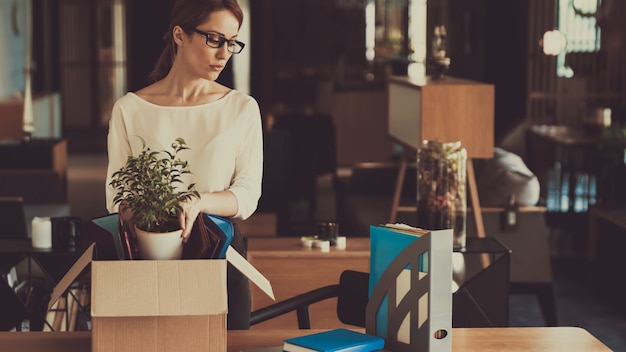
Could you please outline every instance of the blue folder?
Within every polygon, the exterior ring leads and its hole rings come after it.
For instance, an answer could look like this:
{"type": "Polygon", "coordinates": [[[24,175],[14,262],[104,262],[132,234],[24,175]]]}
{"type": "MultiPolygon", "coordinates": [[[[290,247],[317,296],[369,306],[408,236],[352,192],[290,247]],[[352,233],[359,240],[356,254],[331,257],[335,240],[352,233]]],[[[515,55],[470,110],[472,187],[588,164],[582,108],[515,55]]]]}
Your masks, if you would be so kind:
{"type": "Polygon", "coordinates": [[[214,259],[224,259],[226,256],[226,252],[228,248],[232,242],[234,234],[234,226],[231,220],[226,218],[221,217],[216,215],[207,214],[203,214],[203,217],[205,224],[213,229],[219,236],[220,234],[221,240],[216,250],[216,254],[214,259]]]}

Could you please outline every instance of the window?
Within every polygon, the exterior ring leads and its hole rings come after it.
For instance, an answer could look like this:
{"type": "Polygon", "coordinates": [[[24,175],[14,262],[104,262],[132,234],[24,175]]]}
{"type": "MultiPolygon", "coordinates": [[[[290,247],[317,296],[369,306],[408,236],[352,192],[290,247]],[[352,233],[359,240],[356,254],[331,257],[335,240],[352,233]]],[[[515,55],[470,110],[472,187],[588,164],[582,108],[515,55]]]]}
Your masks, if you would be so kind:
{"type": "Polygon", "coordinates": [[[572,78],[574,74],[573,70],[565,64],[565,58],[568,53],[574,52],[578,53],[589,52],[597,52],[600,48],[600,29],[597,25],[596,17],[596,13],[601,4],[602,0],[558,0],[558,24],[559,30],[567,37],[567,44],[566,49],[559,54],[557,58],[557,75],[560,77],[572,78]]]}

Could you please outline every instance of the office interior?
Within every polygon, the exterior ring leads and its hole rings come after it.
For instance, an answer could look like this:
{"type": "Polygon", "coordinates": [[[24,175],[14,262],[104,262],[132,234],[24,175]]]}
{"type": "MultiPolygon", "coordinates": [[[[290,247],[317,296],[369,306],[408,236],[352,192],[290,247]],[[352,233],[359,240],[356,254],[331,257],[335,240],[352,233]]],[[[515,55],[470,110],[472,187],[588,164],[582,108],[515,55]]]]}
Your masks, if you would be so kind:
{"type": "MultiPolygon", "coordinates": [[[[451,60],[441,79],[457,78],[494,85],[493,146],[520,157],[539,183],[538,212],[520,213],[519,220],[532,223],[547,242],[559,323],[586,327],[614,350],[626,349],[626,320],[620,282],[621,250],[626,242],[623,178],[626,174],[626,52],[626,5],[619,0],[305,0],[240,0],[246,14],[239,38],[247,44],[243,53],[233,58],[219,81],[253,96],[260,104],[264,128],[266,169],[263,195],[256,215],[240,225],[248,235],[296,237],[314,234],[320,221],[337,221],[345,237],[368,237],[366,224],[387,220],[400,163],[407,149],[388,134],[388,83],[391,76],[436,75],[432,37],[436,27],[445,26],[445,56],[451,60]],[[590,232],[595,240],[593,254],[590,249],[590,232]],[[368,199],[375,204],[361,212],[368,199]]],[[[0,172],[5,178],[1,196],[25,196],[24,207],[77,216],[86,221],[105,214],[104,187],[108,119],[114,100],[147,84],[147,76],[161,49],[172,0],[0,0],[0,93],[0,149],[9,162],[0,172]],[[1,115],[16,116],[9,108],[23,100],[29,84],[35,108],[33,139],[64,139],[66,158],[60,182],[14,175],[14,169],[30,169],[29,160],[15,160],[15,136],[6,133],[24,128],[1,115]],[[25,59],[25,52],[32,54],[30,64],[25,59]],[[29,194],[15,194],[17,188],[29,194]]],[[[513,325],[546,325],[534,296],[522,292],[511,295],[510,316],[513,325]]],[[[490,159],[474,160],[478,181],[490,159]]],[[[398,217],[407,224],[415,220],[410,212],[398,217]]],[[[500,221],[498,215],[486,215],[486,222],[500,221]]],[[[414,190],[405,184],[409,200],[414,190]]],[[[499,209],[507,204],[484,204],[499,209]]],[[[414,167],[406,180],[414,180],[414,167]]]]}

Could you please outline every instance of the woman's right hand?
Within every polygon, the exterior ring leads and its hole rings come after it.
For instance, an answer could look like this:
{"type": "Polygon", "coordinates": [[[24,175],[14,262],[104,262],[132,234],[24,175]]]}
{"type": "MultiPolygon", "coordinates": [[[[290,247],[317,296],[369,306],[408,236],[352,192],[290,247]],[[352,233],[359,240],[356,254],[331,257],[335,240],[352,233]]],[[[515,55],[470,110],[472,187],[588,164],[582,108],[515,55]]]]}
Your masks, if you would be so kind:
{"type": "Polygon", "coordinates": [[[135,228],[133,218],[132,220],[133,213],[131,209],[127,207],[127,201],[123,201],[119,204],[118,213],[123,224],[129,234],[134,238],[136,238],[135,228]]]}

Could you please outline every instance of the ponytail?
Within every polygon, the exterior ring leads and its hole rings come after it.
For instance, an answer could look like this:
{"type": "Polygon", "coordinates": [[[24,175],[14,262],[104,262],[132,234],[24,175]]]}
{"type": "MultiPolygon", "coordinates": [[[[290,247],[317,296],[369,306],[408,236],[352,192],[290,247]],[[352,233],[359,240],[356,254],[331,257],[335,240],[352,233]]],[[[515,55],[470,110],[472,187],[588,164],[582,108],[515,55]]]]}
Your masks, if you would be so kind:
{"type": "Polygon", "coordinates": [[[148,79],[149,77],[150,82],[155,82],[160,80],[164,78],[169,72],[173,64],[176,54],[176,47],[170,35],[166,35],[167,39],[166,38],[167,42],[166,46],[161,53],[153,69],[150,73],[148,79]]]}

